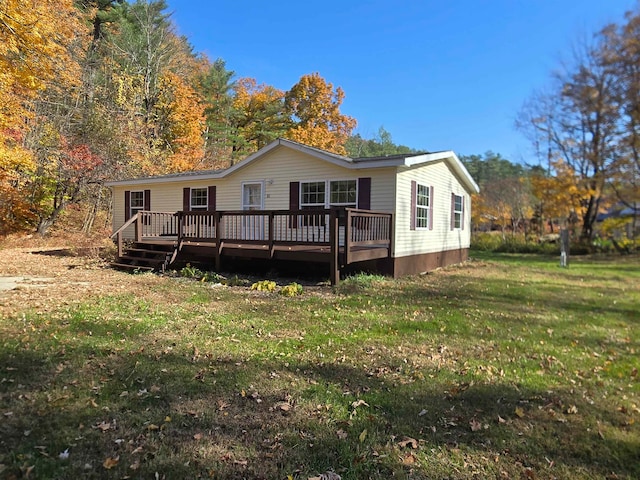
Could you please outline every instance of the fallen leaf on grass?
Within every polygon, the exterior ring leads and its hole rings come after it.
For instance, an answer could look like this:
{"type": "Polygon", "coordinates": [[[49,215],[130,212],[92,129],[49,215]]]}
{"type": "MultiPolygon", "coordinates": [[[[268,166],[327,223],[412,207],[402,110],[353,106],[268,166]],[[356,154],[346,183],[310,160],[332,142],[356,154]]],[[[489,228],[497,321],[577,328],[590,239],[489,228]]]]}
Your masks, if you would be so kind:
{"type": "Polygon", "coordinates": [[[367,429],[364,429],[359,436],[359,439],[360,443],[363,443],[366,438],[368,431],[367,433],[367,429]]]}
{"type": "Polygon", "coordinates": [[[578,412],[577,406],[573,405],[569,407],[566,412],[568,414],[577,414],[578,412]]]}
{"type": "Polygon", "coordinates": [[[112,424],[110,422],[106,422],[104,421],[96,425],[95,429],[96,428],[104,432],[111,429],[112,428],[112,424]]]}
{"type": "Polygon", "coordinates": [[[140,467],[140,463],[137,459],[134,463],[129,466],[129,469],[134,470],[134,471],[139,469],[140,467]]]}
{"type": "Polygon", "coordinates": [[[202,433],[198,433],[193,435],[194,440],[201,440],[203,438],[203,434],[202,433]]]}
{"type": "Polygon", "coordinates": [[[475,419],[473,419],[469,422],[472,433],[478,431],[482,429],[482,423],[475,419]]]}
{"type": "Polygon", "coordinates": [[[525,415],[524,410],[520,407],[516,407],[514,412],[519,418],[523,418],[525,415]]]}
{"type": "Polygon", "coordinates": [[[402,464],[405,465],[412,465],[416,463],[417,459],[417,457],[411,453],[408,453],[402,457],[402,464]]]}
{"type": "Polygon", "coordinates": [[[336,433],[339,439],[346,439],[348,436],[347,432],[341,429],[339,429],[336,433]]]}
{"type": "Polygon", "coordinates": [[[360,399],[361,400],[354,401],[352,404],[352,408],[356,409],[358,407],[363,405],[368,407],[369,406],[364,400],[360,399]]]}
{"type": "Polygon", "coordinates": [[[115,456],[117,457],[109,457],[105,459],[103,463],[103,467],[108,470],[112,469],[113,468],[118,465],[119,461],[119,456],[115,456]]]}
{"type": "Polygon", "coordinates": [[[409,446],[414,449],[418,448],[418,443],[415,439],[408,437],[404,437],[404,439],[403,440],[398,442],[398,445],[403,448],[409,446]]]}

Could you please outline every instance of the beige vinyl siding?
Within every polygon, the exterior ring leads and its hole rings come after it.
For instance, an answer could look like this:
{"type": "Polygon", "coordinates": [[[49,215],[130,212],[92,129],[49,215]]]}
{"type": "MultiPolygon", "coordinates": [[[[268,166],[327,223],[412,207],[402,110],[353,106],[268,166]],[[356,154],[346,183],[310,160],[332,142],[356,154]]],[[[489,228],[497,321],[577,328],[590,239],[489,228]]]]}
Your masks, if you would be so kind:
{"type": "Polygon", "coordinates": [[[400,171],[397,176],[396,211],[394,257],[398,257],[426,253],[450,250],[469,247],[470,239],[470,196],[445,161],[441,161],[400,171]],[[434,187],[434,197],[431,201],[433,208],[433,229],[410,229],[411,209],[411,181],[434,187]],[[464,197],[464,229],[457,229],[451,230],[451,192],[464,197]]]}
{"type": "MultiPolygon", "coordinates": [[[[113,221],[114,231],[124,223],[124,192],[149,189],[151,193],[151,211],[175,212],[183,209],[183,187],[195,188],[216,185],[216,209],[221,210],[240,210],[242,206],[242,183],[262,183],[264,190],[264,210],[289,210],[289,182],[298,181],[348,180],[371,176],[371,210],[392,212],[395,193],[395,168],[356,170],[344,168],[306,154],[286,148],[276,148],[259,159],[221,179],[200,180],[196,177],[164,183],[139,184],[131,186],[113,186],[113,221]]],[[[132,237],[132,230],[127,236],[132,237]]]]}

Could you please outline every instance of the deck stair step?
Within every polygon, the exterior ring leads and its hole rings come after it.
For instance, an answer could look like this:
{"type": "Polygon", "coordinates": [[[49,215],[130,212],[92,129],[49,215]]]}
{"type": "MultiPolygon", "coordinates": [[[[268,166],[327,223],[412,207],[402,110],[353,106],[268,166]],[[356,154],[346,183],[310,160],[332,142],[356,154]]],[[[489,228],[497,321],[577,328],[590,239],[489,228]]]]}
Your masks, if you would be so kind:
{"type": "Polygon", "coordinates": [[[115,268],[119,269],[149,271],[165,271],[174,256],[176,246],[169,244],[133,243],[125,248],[123,254],[116,259],[111,265],[115,268]]]}

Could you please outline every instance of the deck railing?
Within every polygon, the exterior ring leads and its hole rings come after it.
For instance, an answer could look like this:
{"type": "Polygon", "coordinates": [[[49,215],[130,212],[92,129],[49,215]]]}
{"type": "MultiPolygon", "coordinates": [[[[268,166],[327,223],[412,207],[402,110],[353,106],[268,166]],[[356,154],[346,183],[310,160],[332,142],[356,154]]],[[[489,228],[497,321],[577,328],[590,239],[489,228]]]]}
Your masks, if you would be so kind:
{"type": "Polygon", "coordinates": [[[207,242],[217,245],[217,263],[224,244],[248,245],[259,245],[264,248],[268,248],[272,255],[276,246],[307,246],[330,247],[332,256],[331,263],[337,266],[366,258],[365,250],[384,248],[391,256],[392,228],[392,214],[349,208],[333,208],[328,209],[274,210],[259,210],[200,212],[196,211],[163,212],[145,211],[138,212],[113,234],[118,243],[118,248],[121,253],[124,230],[133,225],[136,241],[153,240],[175,240],[179,246],[186,242],[207,242]]]}

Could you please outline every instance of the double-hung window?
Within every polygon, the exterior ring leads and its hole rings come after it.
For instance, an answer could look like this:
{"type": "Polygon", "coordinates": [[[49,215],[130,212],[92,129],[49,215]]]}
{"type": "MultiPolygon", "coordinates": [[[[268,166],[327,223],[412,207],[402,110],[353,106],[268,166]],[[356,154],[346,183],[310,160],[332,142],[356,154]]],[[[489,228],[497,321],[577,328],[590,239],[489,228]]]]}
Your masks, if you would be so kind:
{"type": "Polygon", "coordinates": [[[305,182],[301,184],[301,191],[300,208],[303,209],[313,209],[311,208],[321,209],[325,208],[326,200],[326,182],[305,182]]]}
{"type": "Polygon", "coordinates": [[[132,217],[141,211],[145,210],[144,199],[144,191],[130,191],[130,217],[132,217]]]}
{"type": "Polygon", "coordinates": [[[416,228],[429,228],[429,219],[431,206],[430,187],[422,184],[417,184],[416,197],[416,228]]]}
{"type": "Polygon", "coordinates": [[[204,188],[191,188],[190,195],[190,211],[207,211],[208,207],[208,190],[205,186],[204,188]]]}
{"type": "Polygon", "coordinates": [[[301,190],[300,205],[301,209],[318,208],[323,209],[335,206],[350,207],[356,208],[357,202],[357,180],[333,180],[327,181],[301,182],[301,190]]]}
{"type": "Polygon", "coordinates": [[[330,182],[330,197],[329,206],[339,206],[356,208],[357,202],[357,191],[356,180],[339,180],[330,182]]]}
{"type": "Polygon", "coordinates": [[[459,195],[454,194],[452,204],[452,226],[454,229],[458,229],[462,228],[463,214],[463,197],[459,195]]]}
{"type": "MultiPolygon", "coordinates": [[[[300,209],[304,210],[315,209],[324,209],[326,204],[326,182],[307,182],[301,183],[300,209]]],[[[325,215],[309,214],[302,217],[303,225],[308,226],[325,226],[325,215]]]]}

